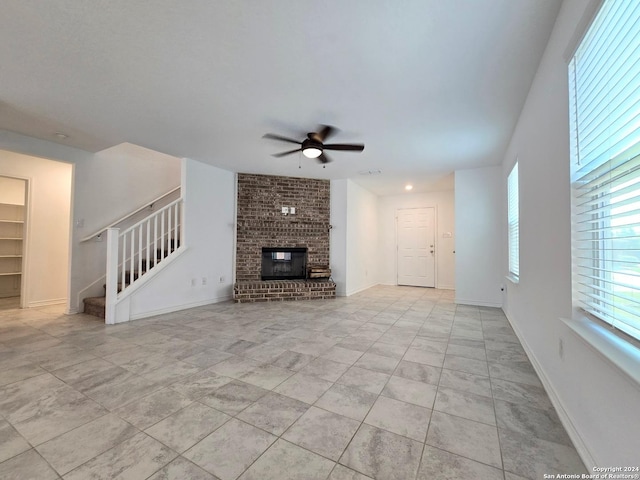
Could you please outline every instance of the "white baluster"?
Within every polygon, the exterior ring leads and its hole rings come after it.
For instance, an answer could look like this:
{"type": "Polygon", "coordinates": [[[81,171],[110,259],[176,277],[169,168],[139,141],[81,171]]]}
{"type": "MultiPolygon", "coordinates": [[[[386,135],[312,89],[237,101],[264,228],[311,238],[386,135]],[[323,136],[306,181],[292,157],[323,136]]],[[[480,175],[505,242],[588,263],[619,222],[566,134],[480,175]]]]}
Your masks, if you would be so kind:
{"type": "Polygon", "coordinates": [[[178,230],[178,215],[179,211],[178,208],[178,204],[176,203],[173,208],[174,210],[174,248],[178,248],[179,237],[178,230]]]}
{"type": "Polygon", "coordinates": [[[158,215],[157,213],[154,217],[154,235],[153,239],[154,245],[153,249],[154,263],[158,263],[158,255],[157,251],[158,247],[157,242],[158,244],[158,215]]]}
{"type": "Polygon", "coordinates": [[[164,211],[161,217],[161,243],[160,247],[161,251],[161,258],[163,261],[165,254],[164,256],[165,250],[165,216],[164,211]]]}
{"type": "MultiPolygon", "coordinates": [[[[131,230],[130,233],[131,237],[130,244],[131,253],[130,251],[130,262],[129,285],[132,283],[134,267],[134,260],[135,254],[134,256],[135,248],[135,230],[131,230]]],[[[125,285],[123,285],[123,292],[125,288],[125,285]]]]}
{"type": "Polygon", "coordinates": [[[185,228],[184,222],[185,216],[185,205],[183,200],[180,200],[179,205],[180,203],[180,235],[181,243],[185,244],[184,243],[185,237],[184,238],[185,228]]]}
{"type": "Polygon", "coordinates": [[[142,273],[142,241],[143,243],[142,235],[143,231],[142,228],[142,224],[141,224],[138,229],[138,249],[137,253],[138,263],[138,275],[140,276],[142,273]]]}
{"type": "Polygon", "coordinates": [[[151,242],[150,235],[150,220],[148,220],[144,223],[146,223],[146,257],[145,255],[146,263],[146,268],[147,272],[151,267],[150,260],[150,240],[151,242]]]}
{"type": "Polygon", "coordinates": [[[172,239],[172,213],[171,208],[167,208],[167,250],[169,254],[171,253],[173,248],[172,247],[171,243],[172,239]]]}
{"type": "Polygon", "coordinates": [[[125,278],[126,262],[127,256],[126,258],[127,245],[126,238],[127,234],[125,233],[119,238],[121,238],[122,246],[122,252],[120,266],[121,264],[121,270],[120,274],[121,280],[121,285],[124,286],[125,284],[125,278]]]}

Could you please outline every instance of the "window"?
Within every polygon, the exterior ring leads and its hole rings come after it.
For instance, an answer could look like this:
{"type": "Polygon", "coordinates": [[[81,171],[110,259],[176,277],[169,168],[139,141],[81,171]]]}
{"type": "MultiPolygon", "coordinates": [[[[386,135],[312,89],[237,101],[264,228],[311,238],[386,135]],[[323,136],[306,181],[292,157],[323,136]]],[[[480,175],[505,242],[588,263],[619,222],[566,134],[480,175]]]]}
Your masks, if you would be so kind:
{"type": "Polygon", "coordinates": [[[573,230],[572,234],[574,302],[589,313],[640,340],[640,2],[633,0],[606,0],[569,64],[571,132],[573,230]]]}
{"type": "Polygon", "coordinates": [[[507,214],[508,228],[508,243],[509,265],[509,276],[516,280],[519,278],[519,186],[518,163],[517,160],[514,166],[508,177],[507,183],[508,195],[508,210],[507,214]]]}

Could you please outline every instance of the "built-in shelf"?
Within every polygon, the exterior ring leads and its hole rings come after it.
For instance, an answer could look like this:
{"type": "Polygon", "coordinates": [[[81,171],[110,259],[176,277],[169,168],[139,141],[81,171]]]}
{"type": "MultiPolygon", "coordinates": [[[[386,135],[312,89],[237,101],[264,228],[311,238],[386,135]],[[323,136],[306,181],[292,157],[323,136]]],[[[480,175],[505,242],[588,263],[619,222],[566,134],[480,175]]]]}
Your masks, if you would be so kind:
{"type": "Polygon", "coordinates": [[[21,273],[23,254],[24,206],[20,205],[0,203],[0,280],[0,298],[20,295],[21,273]]]}

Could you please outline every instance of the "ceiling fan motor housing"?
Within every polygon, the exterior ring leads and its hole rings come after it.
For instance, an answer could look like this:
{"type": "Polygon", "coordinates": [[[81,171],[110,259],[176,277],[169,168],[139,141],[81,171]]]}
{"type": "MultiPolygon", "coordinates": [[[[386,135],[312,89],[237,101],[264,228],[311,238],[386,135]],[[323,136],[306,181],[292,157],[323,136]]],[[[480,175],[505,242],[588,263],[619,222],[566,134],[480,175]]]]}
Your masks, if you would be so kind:
{"type": "Polygon", "coordinates": [[[313,148],[321,150],[323,150],[323,143],[310,138],[308,138],[304,140],[303,141],[301,145],[302,150],[313,148]]]}

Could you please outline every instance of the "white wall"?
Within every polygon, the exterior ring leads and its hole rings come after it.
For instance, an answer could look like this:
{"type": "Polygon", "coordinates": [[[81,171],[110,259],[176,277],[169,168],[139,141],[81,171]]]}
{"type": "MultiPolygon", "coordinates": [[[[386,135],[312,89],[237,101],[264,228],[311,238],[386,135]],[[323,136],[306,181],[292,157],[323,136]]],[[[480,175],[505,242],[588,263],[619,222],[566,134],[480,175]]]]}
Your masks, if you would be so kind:
{"type": "MultiPolygon", "coordinates": [[[[520,284],[507,284],[505,312],[525,347],[588,469],[592,466],[621,466],[638,464],[637,427],[640,423],[640,386],[625,376],[600,355],[572,333],[559,319],[572,314],[571,287],[569,126],[568,111],[567,64],[564,55],[574,36],[582,31],[581,20],[590,3],[583,0],[565,0],[503,162],[501,195],[506,195],[506,178],[517,155],[519,162],[520,184],[520,284]],[[559,354],[559,340],[563,341],[563,360],[559,354]]],[[[507,272],[506,248],[502,256],[503,275],[507,272]]],[[[506,239],[506,222],[501,235],[506,239]]]]}
{"type": "Polygon", "coordinates": [[[25,180],[18,179],[0,176],[0,203],[15,205],[24,205],[25,201],[25,180]]]}
{"type": "Polygon", "coordinates": [[[455,303],[498,307],[502,305],[501,285],[503,281],[502,264],[503,241],[502,222],[504,194],[500,167],[487,167],[475,169],[455,171],[455,229],[456,233],[455,250],[455,303]]]}
{"type": "Polygon", "coordinates": [[[347,279],[347,207],[347,188],[348,180],[332,180],[330,183],[330,219],[332,227],[330,235],[330,262],[332,273],[332,277],[336,285],[336,295],[341,296],[347,296],[347,279]]]}
{"type": "Polygon", "coordinates": [[[95,154],[76,163],[74,197],[74,225],[72,243],[72,272],[69,310],[72,312],[83,311],[82,299],[86,297],[104,295],[104,280],[106,256],[105,242],[94,241],[80,242],[83,238],[119,219],[155,199],[161,195],[180,185],[181,163],[179,159],[137,146],[129,144],[122,144],[95,154]]]}
{"type": "Polygon", "coordinates": [[[411,208],[435,207],[436,211],[436,288],[447,289],[453,289],[455,285],[455,224],[454,191],[449,190],[425,193],[409,193],[401,195],[378,197],[378,208],[379,268],[379,283],[390,285],[397,285],[396,215],[398,209],[411,208]],[[446,233],[451,233],[451,237],[445,237],[446,233]]]}
{"type": "Polygon", "coordinates": [[[332,277],[336,284],[336,295],[341,296],[348,296],[378,284],[378,217],[377,196],[350,180],[331,180],[331,223],[332,227],[330,242],[332,277]]]}
{"type": "Polygon", "coordinates": [[[145,285],[131,296],[129,307],[131,319],[147,317],[154,314],[168,312],[231,299],[233,291],[233,264],[235,217],[235,196],[236,181],[234,173],[189,159],[182,159],[183,192],[185,205],[185,229],[184,244],[186,251],[170,264],[161,274],[154,277],[145,285]],[[195,279],[195,286],[191,284],[195,279]]]}
{"type": "MultiPolygon", "coordinates": [[[[23,248],[24,255],[23,272],[22,305],[26,307],[63,303],[67,300],[71,203],[72,165],[4,150],[0,150],[0,175],[26,179],[28,183],[28,196],[23,248]]],[[[4,147],[1,136],[0,146],[4,147]]]]}
{"type": "Polygon", "coordinates": [[[374,194],[350,180],[347,180],[347,234],[346,243],[347,261],[346,294],[351,295],[378,284],[378,233],[377,198],[374,194]]]}

